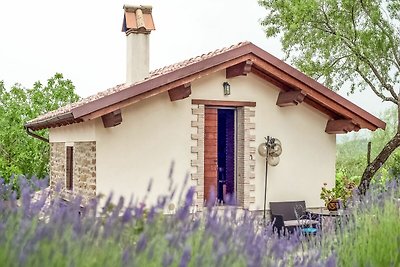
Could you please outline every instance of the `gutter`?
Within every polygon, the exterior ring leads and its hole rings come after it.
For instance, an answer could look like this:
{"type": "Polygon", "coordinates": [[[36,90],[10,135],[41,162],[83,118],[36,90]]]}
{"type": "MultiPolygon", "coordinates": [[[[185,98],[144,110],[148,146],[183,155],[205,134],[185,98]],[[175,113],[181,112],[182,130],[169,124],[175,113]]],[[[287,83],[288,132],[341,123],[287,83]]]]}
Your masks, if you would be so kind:
{"type": "Polygon", "coordinates": [[[35,130],[39,130],[44,128],[48,128],[57,123],[64,123],[68,124],[74,121],[75,120],[72,113],[65,113],[63,114],[55,117],[51,117],[43,120],[41,121],[30,123],[29,122],[24,125],[24,127],[26,130],[27,134],[31,136],[44,142],[45,142],[49,143],[49,139],[46,138],[35,133],[34,132],[35,130]]]}
{"type": "Polygon", "coordinates": [[[27,134],[31,136],[44,142],[45,142],[49,143],[49,139],[43,137],[34,133],[35,132],[32,132],[30,128],[29,129],[26,125],[24,126],[27,132],[27,134]]]}
{"type": "Polygon", "coordinates": [[[72,113],[64,113],[64,114],[57,116],[48,118],[40,121],[30,122],[26,123],[24,126],[27,130],[29,127],[29,129],[34,131],[42,129],[49,128],[56,126],[58,125],[56,124],[64,125],[69,124],[75,122],[79,122],[82,120],[76,120],[73,115],[72,113]]]}

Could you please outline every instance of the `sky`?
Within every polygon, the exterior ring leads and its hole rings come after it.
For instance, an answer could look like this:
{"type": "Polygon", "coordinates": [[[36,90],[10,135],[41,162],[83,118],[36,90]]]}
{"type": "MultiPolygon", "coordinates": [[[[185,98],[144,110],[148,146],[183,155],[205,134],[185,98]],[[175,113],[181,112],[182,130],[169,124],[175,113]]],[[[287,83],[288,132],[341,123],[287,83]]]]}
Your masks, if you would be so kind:
{"type": "MultiPolygon", "coordinates": [[[[259,6],[256,0],[146,0],[141,1],[115,0],[111,1],[101,0],[42,0],[34,1],[30,0],[2,1],[0,3],[0,79],[9,87],[15,83],[19,83],[26,87],[31,87],[35,81],[45,81],[58,71],[73,82],[79,95],[84,97],[125,82],[125,69],[126,40],[124,34],[121,30],[124,4],[149,4],[153,6],[153,16],[156,28],[150,35],[150,70],[167,65],[243,41],[250,41],[278,58],[283,58],[279,39],[266,39],[259,22],[265,15],[265,10],[259,6]]],[[[345,90],[338,92],[374,115],[378,115],[389,105],[383,105],[379,99],[371,93],[364,93],[347,96],[345,90]]]]}

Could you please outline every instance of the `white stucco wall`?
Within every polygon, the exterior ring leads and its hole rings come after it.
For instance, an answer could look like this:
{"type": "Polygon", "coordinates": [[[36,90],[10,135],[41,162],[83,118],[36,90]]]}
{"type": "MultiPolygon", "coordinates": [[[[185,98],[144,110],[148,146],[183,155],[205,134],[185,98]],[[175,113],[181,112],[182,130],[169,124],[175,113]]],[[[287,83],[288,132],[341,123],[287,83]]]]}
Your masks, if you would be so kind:
{"type": "MultiPolygon", "coordinates": [[[[169,185],[168,175],[171,162],[175,161],[174,172],[174,181],[179,184],[183,183],[185,175],[191,171],[190,162],[192,158],[191,147],[194,141],[191,140],[191,99],[204,99],[238,101],[257,101],[255,118],[256,124],[256,146],[264,141],[264,137],[268,135],[281,139],[283,148],[280,163],[277,167],[270,167],[268,175],[268,201],[303,200],[311,207],[322,206],[323,202],[319,198],[320,190],[323,183],[334,184],[336,149],[335,135],[326,134],[324,130],[328,117],[304,103],[297,106],[281,108],[275,105],[279,90],[251,73],[246,77],[237,77],[229,80],[231,87],[231,96],[223,96],[222,82],[226,81],[225,72],[222,71],[192,83],[192,95],[187,99],[171,102],[167,92],[140,102],[122,110],[123,123],[115,128],[104,128],[100,118],[94,121],[50,130],[50,142],[65,141],[76,141],[91,138],[96,141],[97,165],[97,192],[107,193],[111,191],[128,197],[133,193],[140,198],[145,194],[150,178],[153,178],[152,193],[148,201],[154,202],[159,194],[166,193],[169,185]]],[[[256,202],[249,209],[262,209],[264,195],[265,160],[257,154],[256,159],[256,202]]],[[[189,185],[193,185],[193,181],[189,178],[189,185]]]]}
{"type": "MultiPolygon", "coordinates": [[[[219,73],[193,83],[192,98],[239,101],[251,101],[256,102],[256,112],[255,116],[256,126],[256,148],[269,135],[278,138],[282,142],[283,152],[281,156],[279,165],[275,167],[269,167],[268,174],[268,180],[267,201],[306,200],[307,205],[311,207],[322,206],[323,204],[319,197],[321,188],[326,181],[331,187],[334,183],[336,154],[336,136],[325,133],[325,126],[329,117],[304,103],[297,106],[285,107],[277,107],[276,102],[279,92],[277,88],[252,74],[234,78],[229,80],[231,87],[231,96],[223,96],[222,83],[226,80],[224,71],[219,73]]],[[[256,154],[256,203],[249,209],[262,209],[264,198],[265,159],[256,154]]]]}
{"type": "Polygon", "coordinates": [[[56,128],[51,128],[49,131],[49,142],[74,142],[95,141],[96,137],[95,121],[89,121],[87,122],[79,123],[56,128]]]}
{"type": "Polygon", "coordinates": [[[171,103],[167,92],[149,99],[140,102],[122,110],[123,121],[121,125],[111,128],[104,128],[100,119],[96,123],[97,159],[97,184],[98,192],[108,193],[110,191],[116,192],[128,198],[134,193],[134,197],[140,201],[146,193],[150,179],[153,178],[153,186],[148,201],[154,203],[159,195],[166,194],[170,183],[168,176],[171,164],[174,161],[173,177],[174,183],[182,185],[186,175],[190,170],[190,161],[191,157],[190,148],[192,142],[190,133],[191,129],[191,105],[189,101],[179,101],[171,103]]]}

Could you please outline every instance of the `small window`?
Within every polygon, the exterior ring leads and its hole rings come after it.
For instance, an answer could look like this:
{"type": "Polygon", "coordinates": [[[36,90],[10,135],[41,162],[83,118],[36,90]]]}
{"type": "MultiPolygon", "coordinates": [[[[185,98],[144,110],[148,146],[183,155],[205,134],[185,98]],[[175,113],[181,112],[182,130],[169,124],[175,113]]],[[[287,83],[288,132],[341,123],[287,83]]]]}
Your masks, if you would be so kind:
{"type": "Polygon", "coordinates": [[[69,190],[73,190],[73,147],[71,146],[67,146],[66,149],[66,189],[69,190]]]}

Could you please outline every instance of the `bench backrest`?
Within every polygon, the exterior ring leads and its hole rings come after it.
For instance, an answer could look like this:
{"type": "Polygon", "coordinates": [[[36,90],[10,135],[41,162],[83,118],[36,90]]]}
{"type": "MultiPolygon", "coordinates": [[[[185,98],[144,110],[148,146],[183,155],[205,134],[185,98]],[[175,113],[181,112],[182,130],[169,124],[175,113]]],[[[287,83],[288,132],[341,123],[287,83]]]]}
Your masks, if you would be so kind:
{"type": "Polygon", "coordinates": [[[271,216],[274,215],[282,215],[284,220],[295,220],[297,219],[296,214],[296,212],[298,217],[302,216],[306,211],[306,206],[305,201],[287,201],[283,202],[270,202],[270,210],[271,216]]]}

